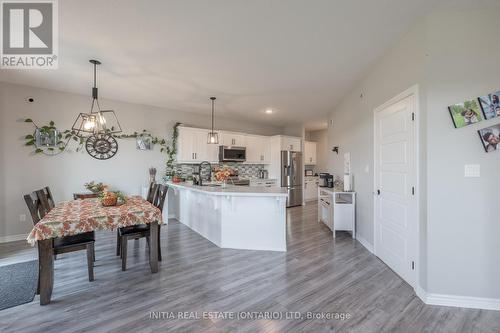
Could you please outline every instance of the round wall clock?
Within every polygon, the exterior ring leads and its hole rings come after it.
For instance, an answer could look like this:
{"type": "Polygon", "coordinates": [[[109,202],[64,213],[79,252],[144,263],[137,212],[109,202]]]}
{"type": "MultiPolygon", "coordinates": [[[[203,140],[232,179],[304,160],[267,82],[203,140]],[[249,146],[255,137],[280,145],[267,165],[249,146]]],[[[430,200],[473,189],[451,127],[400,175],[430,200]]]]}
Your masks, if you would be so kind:
{"type": "Polygon", "coordinates": [[[108,134],[96,134],[87,138],[85,146],[87,151],[89,155],[97,159],[101,160],[105,160],[110,158],[114,156],[118,150],[118,144],[115,138],[108,134]]]}

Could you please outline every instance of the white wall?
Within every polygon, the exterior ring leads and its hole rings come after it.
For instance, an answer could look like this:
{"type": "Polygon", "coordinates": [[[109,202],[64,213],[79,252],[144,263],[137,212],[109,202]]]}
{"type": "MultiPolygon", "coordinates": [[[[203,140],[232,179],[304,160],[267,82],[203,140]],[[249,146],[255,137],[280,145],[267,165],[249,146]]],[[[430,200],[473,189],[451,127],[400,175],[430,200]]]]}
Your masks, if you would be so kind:
{"type": "Polygon", "coordinates": [[[500,66],[498,61],[500,52],[500,9],[496,7],[481,10],[435,11],[420,22],[389,51],[356,86],[331,113],[333,124],[329,129],[329,146],[340,146],[340,155],[330,154],[329,167],[338,173],[342,171],[342,155],[349,150],[352,155],[352,166],[358,198],[357,218],[359,235],[373,244],[373,109],[414,84],[418,84],[420,89],[420,138],[421,152],[420,161],[421,183],[417,187],[422,203],[420,227],[421,241],[420,283],[423,289],[433,294],[500,299],[500,268],[498,256],[500,252],[500,232],[498,194],[500,186],[500,152],[485,154],[476,131],[489,125],[500,123],[500,119],[483,122],[468,128],[454,129],[447,109],[448,105],[500,89],[500,66]],[[464,164],[481,164],[481,178],[463,178],[464,164]],[[370,172],[364,172],[367,165],[370,172]]]}
{"type": "Polygon", "coordinates": [[[429,16],[427,46],[429,54],[426,71],[428,92],[427,99],[428,120],[427,124],[428,144],[428,291],[438,293],[482,297],[500,298],[500,171],[500,152],[485,153],[476,131],[481,128],[500,123],[500,118],[461,129],[454,129],[446,107],[450,104],[500,90],[500,9],[452,12],[437,12],[429,16]],[[481,178],[464,178],[464,164],[481,164],[481,178]]]}
{"type": "MultiPolygon", "coordinates": [[[[0,224],[0,237],[24,234],[31,230],[32,224],[22,195],[47,185],[50,186],[56,200],[64,200],[71,199],[72,193],[84,190],[83,183],[93,180],[105,182],[115,188],[130,194],[138,194],[141,186],[147,182],[149,166],[155,166],[158,170],[158,178],[163,174],[166,156],[157,149],[153,151],[136,151],[135,140],[119,140],[119,150],[116,156],[106,161],[100,161],[92,158],[85,152],[66,152],[54,157],[30,155],[31,148],[23,146],[24,142],[23,137],[34,130],[31,124],[20,122],[23,118],[30,118],[39,123],[47,123],[53,119],[59,128],[70,128],[78,112],[89,112],[91,96],[71,94],[24,86],[0,83],[0,224]],[[27,96],[35,97],[35,103],[29,104],[24,101],[27,96]],[[19,221],[19,214],[27,214],[27,219],[24,223],[19,221]]],[[[112,109],[116,111],[124,131],[128,133],[145,129],[157,135],[170,138],[172,126],[178,121],[190,125],[202,127],[210,127],[209,107],[207,103],[207,116],[108,100],[103,100],[99,102],[104,109],[112,109]]],[[[281,134],[281,129],[251,122],[217,118],[217,128],[267,135],[281,134]]]]}

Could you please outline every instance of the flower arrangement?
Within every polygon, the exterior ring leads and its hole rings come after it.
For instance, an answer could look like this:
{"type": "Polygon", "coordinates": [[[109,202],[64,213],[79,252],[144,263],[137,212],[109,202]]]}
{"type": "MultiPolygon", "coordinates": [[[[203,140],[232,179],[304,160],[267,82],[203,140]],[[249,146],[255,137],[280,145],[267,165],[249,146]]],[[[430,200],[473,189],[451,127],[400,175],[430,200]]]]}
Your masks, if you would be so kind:
{"type": "Polygon", "coordinates": [[[112,206],[121,205],[125,203],[126,202],[126,198],[124,194],[122,192],[118,191],[112,192],[114,191],[105,191],[101,193],[99,197],[103,206],[112,206]]]}
{"type": "Polygon", "coordinates": [[[214,175],[216,181],[226,182],[229,178],[230,176],[234,174],[234,172],[231,168],[227,167],[223,167],[215,170],[214,175]]]}
{"type": "Polygon", "coordinates": [[[108,187],[108,186],[102,183],[103,182],[96,183],[93,181],[84,184],[85,188],[91,192],[95,194],[98,194],[106,191],[108,187]]]}

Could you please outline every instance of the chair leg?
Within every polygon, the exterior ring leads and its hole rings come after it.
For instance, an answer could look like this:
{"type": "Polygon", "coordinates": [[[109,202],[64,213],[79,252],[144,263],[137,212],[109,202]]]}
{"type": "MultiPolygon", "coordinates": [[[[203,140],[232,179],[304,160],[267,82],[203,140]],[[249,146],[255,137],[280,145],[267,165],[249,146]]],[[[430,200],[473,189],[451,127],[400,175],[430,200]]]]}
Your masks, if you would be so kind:
{"type": "Polygon", "coordinates": [[[120,256],[121,254],[121,238],[119,234],[119,232],[117,229],[117,241],[116,256],[120,256]]]}
{"type": "Polygon", "coordinates": [[[54,254],[54,260],[57,260],[57,254],[54,254]]]}
{"type": "Polygon", "coordinates": [[[92,247],[92,259],[94,263],[96,261],[95,250],[95,243],[92,247]]]}
{"type": "Polygon", "coordinates": [[[157,240],[158,248],[158,261],[162,261],[161,250],[161,244],[160,240],[161,230],[160,225],[158,225],[158,238],[157,236],[158,242],[157,240]]]}
{"type": "Polygon", "coordinates": [[[127,252],[127,241],[128,241],[127,237],[121,237],[121,245],[122,263],[122,271],[124,271],[126,270],[127,252]]]}
{"type": "Polygon", "coordinates": [[[88,269],[89,281],[93,281],[94,279],[94,275],[93,266],[94,262],[93,260],[94,242],[87,244],[87,257],[88,269]]]}

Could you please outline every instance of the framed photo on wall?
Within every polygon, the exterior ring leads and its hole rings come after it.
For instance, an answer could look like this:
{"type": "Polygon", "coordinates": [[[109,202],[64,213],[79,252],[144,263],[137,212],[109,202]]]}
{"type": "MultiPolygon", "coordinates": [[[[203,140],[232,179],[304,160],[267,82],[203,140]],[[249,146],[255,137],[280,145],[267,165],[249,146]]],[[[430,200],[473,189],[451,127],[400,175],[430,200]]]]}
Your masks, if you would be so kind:
{"type": "Polygon", "coordinates": [[[496,117],[500,117],[500,91],[497,91],[497,92],[486,95],[478,98],[483,114],[485,119],[491,119],[496,117]]]}
{"type": "Polygon", "coordinates": [[[489,127],[485,128],[478,131],[480,137],[483,144],[483,146],[486,152],[491,152],[496,150],[500,150],[500,124],[499,124],[489,127]]]}
{"type": "Polygon", "coordinates": [[[459,128],[474,124],[479,122],[483,120],[483,116],[480,110],[478,101],[475,99],[473,100],[469,100],[462,103],[455,104],[448,107],[451,116],[454,124],[455,128],[459,128]]]}

